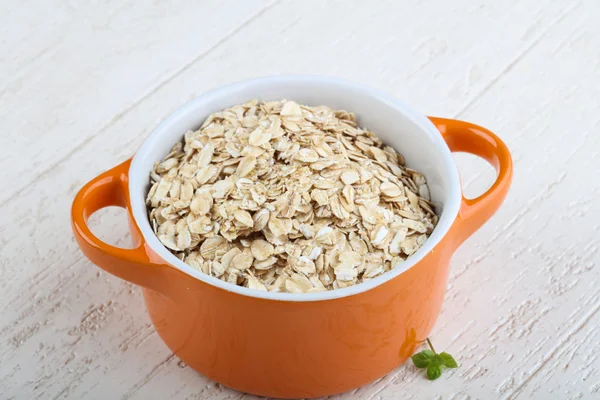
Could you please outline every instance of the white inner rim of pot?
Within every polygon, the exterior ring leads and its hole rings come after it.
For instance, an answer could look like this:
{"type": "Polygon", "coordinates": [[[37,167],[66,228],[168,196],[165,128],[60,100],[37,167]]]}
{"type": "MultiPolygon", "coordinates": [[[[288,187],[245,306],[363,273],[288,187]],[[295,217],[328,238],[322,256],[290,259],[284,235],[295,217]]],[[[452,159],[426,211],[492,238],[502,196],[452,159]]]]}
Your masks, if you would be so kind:
{"type": "Polygon", "coordinates": [[[309,301],[328,300],[357,294],[371,289],[405,272],[417,263],[436,246],[449,230],[458,213],[461,201],[461,188],[457,168],[451,153],[439,132],[427,118],[391,96],[376,90],[343,80],[319,76],[291,75],[255,79],[232,84],[206,93],[188,103],[165,119],[147,138],[133,157],[129,173],[129,189],[133,216],[149,246],[168,263],[199,280],[231,292],[258,298],[286,301],[309,301]],[[368,128],[405,157],[408,166],[424,174],[427,179],[432,199],[440,216],[439,222],[431,235],[420,249],[399,266],[371,280],[346,288],[322,292],[297,294],[264,292],[234,285],[203,273],[182,262],[160,243],[149,223],[145,201],[149,185],[149,174],[155,162],[164,158],[174,144],[182,139],[187,130],[198,128],[208,115],[252,99],[267,100],[285,99],[308,105],[325,105],[335,109],[343,109],[356,113],[360,127],[368,128]]]}

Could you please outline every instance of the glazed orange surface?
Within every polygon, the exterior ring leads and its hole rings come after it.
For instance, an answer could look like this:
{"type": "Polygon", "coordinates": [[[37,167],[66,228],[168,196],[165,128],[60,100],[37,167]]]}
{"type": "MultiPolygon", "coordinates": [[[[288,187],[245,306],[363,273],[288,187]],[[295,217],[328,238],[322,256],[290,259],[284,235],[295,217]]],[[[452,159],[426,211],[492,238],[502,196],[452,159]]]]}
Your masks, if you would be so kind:
{"type": "Polygon", "coordinates": [[[167,264],[147,246],[129,210],[128,175],[130,160],[102,174],[83,187],[74,200],[72,208],[72,227],[79,245],[89,259],[108,272],[142,287],[149,315],[158,333],[170,349],[187,364],[209,378],[238,390],[260,395],[284,398],[317,397],[344,392],[378,379],[405,361],[431,332],[440,311],[445,293],[450,258],[458,246],[494,214],[505,198],[512,178],[512,164],[509,152],[503,142],[487,129],[466,122],[431,117],[452,151],[470,153],[485,159],[496,168],[498,175],[495,184],[479,198],[468,200],[463,198],[459,213],[450,230],[431,252],[404,273],[368,291],[345,297],[321,301],[277,301],[245,296],[221,289],[194,278],[167,264]],[[121,249],[105,244],[92,234],[86,223],[92,213],[108,205],[128,208],[130,226],[136,249],[121,249]]]}

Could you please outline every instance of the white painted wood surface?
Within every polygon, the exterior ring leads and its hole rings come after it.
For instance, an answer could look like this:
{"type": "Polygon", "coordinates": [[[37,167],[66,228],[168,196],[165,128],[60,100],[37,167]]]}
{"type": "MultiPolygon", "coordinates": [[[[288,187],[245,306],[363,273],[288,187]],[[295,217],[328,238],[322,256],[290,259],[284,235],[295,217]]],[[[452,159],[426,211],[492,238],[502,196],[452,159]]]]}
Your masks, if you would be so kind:
{"type": "MultiPolygon", "coordinates": [[[[433,333],[435,346],[455,354],[462,367],[431,383],[408,362],[379,381],[335,399],[451,399],[600,398],[600,206],[600,2],[559,0],[340,2],[273,0],[235,2],[211,1],[113,2],[7,1],[0,4],[0,105],[2,189],[0,193],[0,399],[19,399],[231,399],[254,398],[217,385],[183,365],[160,341],[146,316],[139,289],[97,269],[78,250],[70,231],[69,208],[74,194],[87,180],[132,155],[145,136],[159,120],[194,96],[225,83],[256,76],[286,73],[313,73],[343,77],[384,89],[428,114],[474,121],[497,132],[512,149],[516,173],[511,193],[499,213],[455,254],[445,306],[433,333]]],[[[457,156],[466,193],[476,196],[493,181],[493,171],[479,160],[457,156]]],[[[125,247],[129,238],[122,212],[107,211],[93,217],[98,236],[125,247]]]]}

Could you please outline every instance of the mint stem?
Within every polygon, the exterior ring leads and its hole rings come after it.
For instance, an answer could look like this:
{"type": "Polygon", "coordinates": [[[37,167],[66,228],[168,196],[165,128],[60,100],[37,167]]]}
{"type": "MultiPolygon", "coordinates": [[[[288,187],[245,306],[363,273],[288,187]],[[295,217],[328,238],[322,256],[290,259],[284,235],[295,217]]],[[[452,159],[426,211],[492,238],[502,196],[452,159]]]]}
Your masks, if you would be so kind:
{"type": "Polygon", "coordinates": [[[434,353],[437,354],[437,353],[434,348],[429,338],[426,339],[426,340],[429,346],[434,353]]]}

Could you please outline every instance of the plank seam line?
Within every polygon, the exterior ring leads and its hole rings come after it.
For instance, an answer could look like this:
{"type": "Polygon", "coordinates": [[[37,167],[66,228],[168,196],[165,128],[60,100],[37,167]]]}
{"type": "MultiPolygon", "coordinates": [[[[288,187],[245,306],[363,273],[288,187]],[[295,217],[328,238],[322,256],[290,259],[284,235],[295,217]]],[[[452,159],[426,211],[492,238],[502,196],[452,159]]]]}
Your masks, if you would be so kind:
{"type": "Polygon", "coordinates": [[[531,44],[527,47],[510,62],[478,93],[470,100],[455,114],[453,118],[458,118],[465,112],[491,89],[531,51],[534,49],[549,32],[569,15],[578,7],[581,5],[581,2],[576,2],[568,8],[553,21],[550,24],[546,29],[533,40],[531,44]]]}
{"type": "Polygon", "coordinates": [[[530,375],[505,397],[507,399],[515,399],[516,397],[521,391],[538,373],[542,371],[544,367],[556,354],[560,349],[570,342],[571,338],[583,329],[588,322],[597,314],[600,309],[600,302],[598,302],[592,310],[587,315],[582,318],[582,320],[571,329],[558,344],[551,349],[530,375]]]}
{"type": "MultiPolygon", "coordinates": [[[[261,16],[281,0],[276,0],[265,6],[245,20],[226,35],[175,72],[170,75],[149,91],[141,96],[122,111],[118,113],[99,129],[95,134],[90,136],[92,138],[103,132],[112,125],[138,106],[141,103],[150,96],[155,93],[182,73],[190,68],[199,61],[211,53],[221,45],[226,42],[237,34],[246,26],[261,16]]],[[[68,159],[74,154],[93,141],[91,140],[84,140],[69,151],[62,157],[50,165],[35,176],[20,189],[8,197],[0,204],[0,208],[4,207],[9,201],[17,197],[34,182],[45,175],[68,159]]]]}
{"type": "Polygon", "coordinates": [[[172,352],[169,356],[154,367],[152,369],[144,378],[133,386],[121,399],[126,400],[130,398],[134,394],[147,383],[161,370],[172,361],[176,359],[176,355],[172,352]]]}

